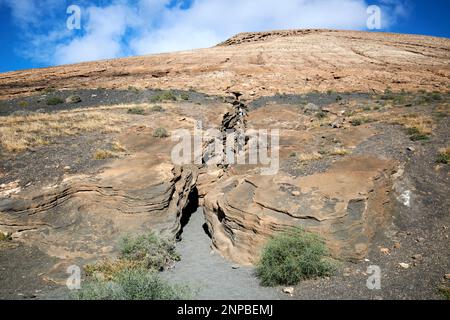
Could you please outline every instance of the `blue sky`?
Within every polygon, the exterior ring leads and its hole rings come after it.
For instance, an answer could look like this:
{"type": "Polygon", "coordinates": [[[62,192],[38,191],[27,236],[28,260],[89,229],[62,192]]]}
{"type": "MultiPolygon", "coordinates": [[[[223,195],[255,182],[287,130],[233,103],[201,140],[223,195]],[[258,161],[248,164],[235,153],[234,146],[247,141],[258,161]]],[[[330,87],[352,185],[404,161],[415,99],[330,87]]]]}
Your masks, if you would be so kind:
{"type": "Polygon", "coordinates": [[[427,1],[397,0],[252,0],[71,0],[0,0],[0,42],[2,46],[0,52],[0,72],[120,57],[210,47],[240,31],[258,31],[294,28],[322,28],[367,30],[367,6],[378,5],[381,10],[381,31],[430,35],[445,37],[450,37],[450,1],[446,0],[427,1]],[[80,29],[69,30],[66,23],[70,15],[65,12],[70,5],[78,5],[81,11],[80,29]]]}

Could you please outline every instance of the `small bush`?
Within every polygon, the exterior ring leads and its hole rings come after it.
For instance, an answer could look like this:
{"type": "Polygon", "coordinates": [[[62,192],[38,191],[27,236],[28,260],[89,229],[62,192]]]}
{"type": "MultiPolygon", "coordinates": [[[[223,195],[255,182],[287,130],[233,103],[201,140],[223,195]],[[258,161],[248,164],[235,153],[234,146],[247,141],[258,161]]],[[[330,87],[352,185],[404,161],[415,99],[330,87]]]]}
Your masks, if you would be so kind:
{"type": "Polygon", "coordinates": [[[84,283],[82,289],[76,292],[75,298],[79,300],[182,300],[189,299],[191,295],[190,289],[185,286],[172,285],[165,280],[161,279],[156,273],[151,273],[144,269],[124,269],[118,273],[113,281],[106,281],[98,279],[94,279],[86,283],[84,283]]]}
{"type": "Polygon", "coordinates": [[[111,147],[111,151],[116,152],[125,152],[126,150],[126,148],[122,146],[119,142],[115,141],[116,142],[113,142],[111,147]]]}
{"type": "Polygon", "coordinates": [[[320,111],[316,113],[316,117],[319,119],[323,119],[327,117],[327,113],[322,111],[320,111]]]}
{"type": "Polygon", "coordinates": [[[59,97],[51,97],[47,99],[46,104],[49,105],[56,105],[64,103],[64,100],[59,97]]]}
{"type": "Polygon", "coordinates": [[[12,234],[10,233],[4,233],[0,231],[0,242],[2,242],[11,241],[12,239],[12,234]]]}
{"type": "Polygon", "coordinates": [[[94,155],[94,159],[97,160],[104,160],[108,159],[113,158],[115,157],[113,153],[107,150],[97,150],[94,155]]]}
{"type": "Polygon", "coordinates": [[[154,131],[153,136],[153,137],[158,138],[164,138],[169,137],[169,135],[166,129],[164,128],[158,128],[154,131]]]}
{"type": "Polygon", "coordinates": [[[449,147],[445,149],[441,149],[439,153],[436,161],[437,163],[448,164],[450,160],[450,147],[449,147]]]}
{"type": "Polygon", "coordinates": [[[190,99],[190,95],[187,93],[181,93],[180,98],[182,100],[188,101],[190,99]]]}
{"type": "Polygon", "coordinates": [[[172,91],[164,91],[161,95],[162,102],[163,101],[176,101],[177,99],[177,97],[175,95],[172,91]]]}
{"type": "Polygon", "coordinates": [[[442,296],[444,298],[447,300],[450,300],[450,287],[447,287],[443,286],[438,289],[439,292],[442,296]]]}
{"type": "Polygon", "coordinates": [[[337,95],[336,100],[338,102],[344,99],[343,98],[341,95],[337,95]]]}
{"type": "Polygon", "coordinates": [[[162,112],[164,111],[163,107],[159,105],[156,105],[152,107],[151,110],[153,112],[162,112]]]}
{"type": "Polygon", "coordinates": [[[373,119],[369,117],[362,117],[364,118],[359,118],[353,119],[349,122],[354,126],[360,126],[360,125],[368,123],[373,122],[373,119]]]}
{"type": "Polygon", "coordinates": [[[441,101],[443,99],[441,93],[437,92],[432,92],[428,94],[429,99],[433,101],[441,101]]]}
{"type": "Polygon", "coordinates": [[[407,133],[410,137],[411,142],[412,141],[415,141],[428,140],[430,136],[424,133],[416,127],[412,127],[407,129],[407,133]]]}
{"type": "Polygon", "coordinates": [[[121,238],[119,242],[119,247],[121,254],[121,258],[131,261],[137,261],[141,263],[144,268],[161,271],[163,270],[174,261],[178,261],[180,257],[175,249],[175,241],[164,238],[159,238],[153,232],[142,235],[127,235],[121,238]]]}
{"type": "Polygon", "coordinates": [[[134,269],[143,268],[141,261],[132,261],[124,259],[118,259],[113,261],[109,260],[105,260],[98,262],[94,264],[85,265],[84,268],[85,272],[88,277],[91,277],[109,281],[115,279],[119,273],[126,269],[134,269]]]}
{"type": "Polygon", "coordinates": [[[30,104],[26,101],[21,101],[18,103],[19,107],[26,107],[30,104]]]}
{"type": "Polygon", "coordinates": [[[151,102],[153,103],[167,101],[176,101],[177,99],[176,95],[171,91],[170,90],[168,91],[163,91],[163,92],[156,95],[151,98],[151,102]]]}
{"type": "Polygon", "coordinates": [[[130,114],[139,115],[143,115],[145,114],[145,110],[141,108],[137,107],[132,108],[128,109],[127,113],[130,114]]]}
{"type": "Polygon", "coordinates": [[[423,134],[418,134],[410,136],[410,140],[413,141],[421,141],[428,140],[431,138],[427,135],[423,134]]]}
{"type": "Polygon", "coordinates": [[[136,94],[139,93],[139,89],[133,86],[129,86],[128,89],[128,91],[130,91],[136,94]]]}
{"type": "Polygon", "coordinates": [[[57,89],[53,87],[49,87],[45,89],[44,88],[44,93],[48,94],[51,93],[55,92],[56,90],[57,89]]]}
{"type": "Polygon", "coordinates": [[[264,286],[287,285],[294,285],[304,279],[331,275],[335,269],[334,265],[328,257],[327,249],[324,242],[318,235],[307,232],[300,228],[293,228],[276,235],[270,240],[267,243],[263,250],[261,258],[257,266],[256,273],[264,286]]]}

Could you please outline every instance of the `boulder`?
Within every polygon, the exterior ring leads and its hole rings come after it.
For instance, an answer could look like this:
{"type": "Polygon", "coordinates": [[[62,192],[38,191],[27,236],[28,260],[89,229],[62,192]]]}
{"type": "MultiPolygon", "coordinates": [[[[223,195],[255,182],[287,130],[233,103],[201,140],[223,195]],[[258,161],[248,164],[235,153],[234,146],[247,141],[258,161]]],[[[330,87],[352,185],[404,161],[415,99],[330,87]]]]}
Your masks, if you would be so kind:
{"type": "Polygon", "coordinates": [[[65,102],[69,104],[73,104],[80,103],[82,100],[80,96],[74,95],[70,95],[70,96],[66,98],[65,102]]]}

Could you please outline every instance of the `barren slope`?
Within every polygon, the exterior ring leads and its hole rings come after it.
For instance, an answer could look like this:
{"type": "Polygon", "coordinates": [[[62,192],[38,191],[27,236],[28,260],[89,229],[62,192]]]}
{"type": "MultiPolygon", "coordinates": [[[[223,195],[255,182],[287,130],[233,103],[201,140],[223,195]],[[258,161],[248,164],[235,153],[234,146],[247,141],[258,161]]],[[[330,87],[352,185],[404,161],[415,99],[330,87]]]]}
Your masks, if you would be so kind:
{"type": "Polygon", "coordinates": [[[127,88],[130,84],[140,88],[190,88],[210,94],[222,94],[229,91],[240,91],[257,96],[268,96],[278,93],[302,93],[314,90],[325,92],[329,90],[342,91],[382,91],[388,86],[395,90],[448,90],[450,49],[450,39],[410,35],[323,30],[300,30],[240,34],[216,47],[175,53],[110,60],[34,70],[29,70],[5,73],[0,76],[0,98],[33,93],[51,87],[60,88],[127,88]]]}

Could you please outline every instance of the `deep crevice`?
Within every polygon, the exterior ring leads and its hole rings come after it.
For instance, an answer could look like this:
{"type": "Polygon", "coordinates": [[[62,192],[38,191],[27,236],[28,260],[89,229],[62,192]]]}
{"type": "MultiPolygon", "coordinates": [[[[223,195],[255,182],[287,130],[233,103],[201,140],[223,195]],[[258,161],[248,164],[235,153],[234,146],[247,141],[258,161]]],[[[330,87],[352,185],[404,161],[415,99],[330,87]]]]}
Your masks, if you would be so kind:
{"type": "Polygon", "coordinates": [[[192,215],[194,213],[198,210],[199,204],[199,198],[198,191],[197,187],[194,187],[188,197],[187,204],[185,207],[182,211],[180,221],[181,226],[180,230],[177,234],[176,237],[177,241],[181,241],[182,239],[182,235],[184,228],[189,222],[192,215]]]}

